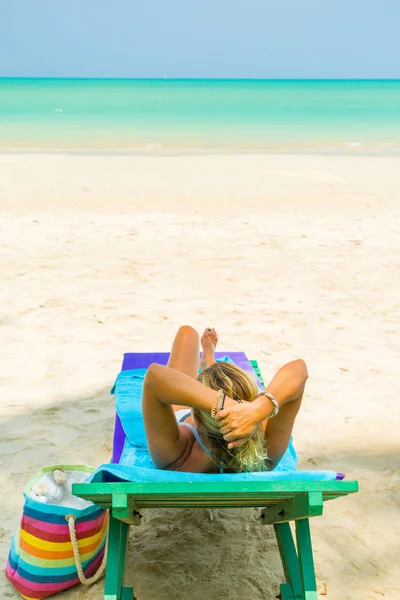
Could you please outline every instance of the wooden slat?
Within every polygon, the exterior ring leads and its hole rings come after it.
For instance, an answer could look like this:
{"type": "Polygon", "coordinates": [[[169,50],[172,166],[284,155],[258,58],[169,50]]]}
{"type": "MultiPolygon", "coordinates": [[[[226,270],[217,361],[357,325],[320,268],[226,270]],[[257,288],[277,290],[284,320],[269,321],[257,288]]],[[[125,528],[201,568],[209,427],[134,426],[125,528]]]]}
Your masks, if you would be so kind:
{"type": "Polygon", "coordinates": [[[252,482],[245,483],[241,482],[225,483],[176,483],[160,484],[152,482],[148,483],[86,483],[73,485],[73,493],[78,496],[107,508],[111,506],[113,497],[118,497],[120,503],[125,496],[139,508],[176,507],[244,507],[249,506],[260,507],[303,498],[310,493],[321,493],[324,501],[340,496],[356,492],[358,488],[357,482],[342,482],[270,482],[266,483],[252,482]]]}
{"type": "Polygon", "coordinates": [[[333,494],[342,495],[358,491],[358,481],[352,481],[290,481],[280,482],[252,481],[244,482],[240,481],[230,482],[216,482],[122,482],[102,482],[73,484],[73,493],[77,495],[90,492],[94,494],[127,493],[138,495],[166,496],[175,495],[209,495],[246,494],[279,495],[283,497],[294,495],[298,493],[321,492],[327,494],[333,494]]]}
{"type": "Polygon", "coordinates": [[[315,572],[310,531],[309,519],[302,519],[297,521],[295,525],[296,529],[296,534],[297,548],[300,570],[303,596],[304,600],[318,600],[315,572]]]}
{"type": "Polygon", "coordinates": [[[282,600],[285,598],[301,598],[301,580],[299,564],[297,553],[289,523],[281,523],[274,525],[274,528],[286,581],[286,585],[281,586],[281,592],[282,600]]]}

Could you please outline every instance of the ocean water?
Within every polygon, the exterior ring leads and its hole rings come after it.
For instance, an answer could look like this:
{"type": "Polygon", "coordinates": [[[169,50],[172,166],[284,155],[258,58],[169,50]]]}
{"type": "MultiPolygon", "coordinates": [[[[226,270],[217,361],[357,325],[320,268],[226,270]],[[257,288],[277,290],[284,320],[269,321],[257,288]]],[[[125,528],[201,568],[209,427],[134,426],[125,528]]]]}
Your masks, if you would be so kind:
{"type": "Polygon", "coordinates": [[[11,148],[83,151],[120,151],[153,152],[178,151],[301,151],[398,152],[400,148],[400,80],[353,81],[295,80],[97,80],[59,79],[0,79],[0,147],[11,148]]]}

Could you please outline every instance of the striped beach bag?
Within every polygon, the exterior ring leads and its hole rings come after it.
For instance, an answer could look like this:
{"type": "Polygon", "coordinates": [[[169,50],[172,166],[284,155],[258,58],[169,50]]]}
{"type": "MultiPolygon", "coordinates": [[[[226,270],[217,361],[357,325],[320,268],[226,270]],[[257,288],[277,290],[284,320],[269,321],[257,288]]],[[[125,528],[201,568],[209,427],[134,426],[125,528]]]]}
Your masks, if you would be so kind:
{"type": "Polygon", "coordinates": [[[6,568],[6,577],[26,600],[39,600],[80,583],[90,584],[99,579],[105,568],[105,555],[108,519],[107,511],[92,504],[83,502],[70,493],[72,482],[84,481],[94,469],[91,467],[79,465],[54,465],[43,469],[29,482],[24,492],[25,499],[20,527],[13,539],[6,568]],[[47,498],[48,486],[37,482],[44,481],[55,473],[64,480],[53,486],[61,498],[47,498]]]}

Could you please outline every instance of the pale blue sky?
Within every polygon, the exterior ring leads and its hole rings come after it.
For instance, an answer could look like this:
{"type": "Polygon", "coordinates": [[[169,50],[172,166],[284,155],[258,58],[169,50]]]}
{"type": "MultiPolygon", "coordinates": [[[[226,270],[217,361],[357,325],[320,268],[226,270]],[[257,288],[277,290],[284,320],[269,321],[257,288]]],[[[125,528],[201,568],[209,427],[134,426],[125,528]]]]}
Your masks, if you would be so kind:
{"type": "Polygon", "coordinates": [[[237,78],[400,78],[400,0],[140,0],[0,0],[0,76],[69,77],[184,77],[237,78]]]}

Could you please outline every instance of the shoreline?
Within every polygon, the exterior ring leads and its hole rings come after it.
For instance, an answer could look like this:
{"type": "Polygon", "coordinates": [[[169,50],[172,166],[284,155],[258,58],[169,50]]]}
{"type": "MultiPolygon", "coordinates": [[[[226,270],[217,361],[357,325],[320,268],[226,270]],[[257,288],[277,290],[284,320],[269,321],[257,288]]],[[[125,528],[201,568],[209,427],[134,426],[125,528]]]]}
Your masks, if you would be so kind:
{"type": "Polygon", "coordinates": [[[163,147],[157,143],[134,147],[115,146],[105,147],[78,147],[26,146],[0,145],[0,155],[30,154],[49,155],[94,156],[132,156],[145,157],[192,156],[236,156],[240,155],[249,156],[271,156],[275,155],[282,156],[317,156],[380,157],[393,157],[400,156],[400,140],[398,144],[384,143],[378,145],[359,142],[348,142],[344,145],[337,147],[333,144],[329,147],[323,147],[316,145],[297,147],[286,147],[245,148],[211,147],[199,148],[180,146],[169,146],[163,147]]]}

